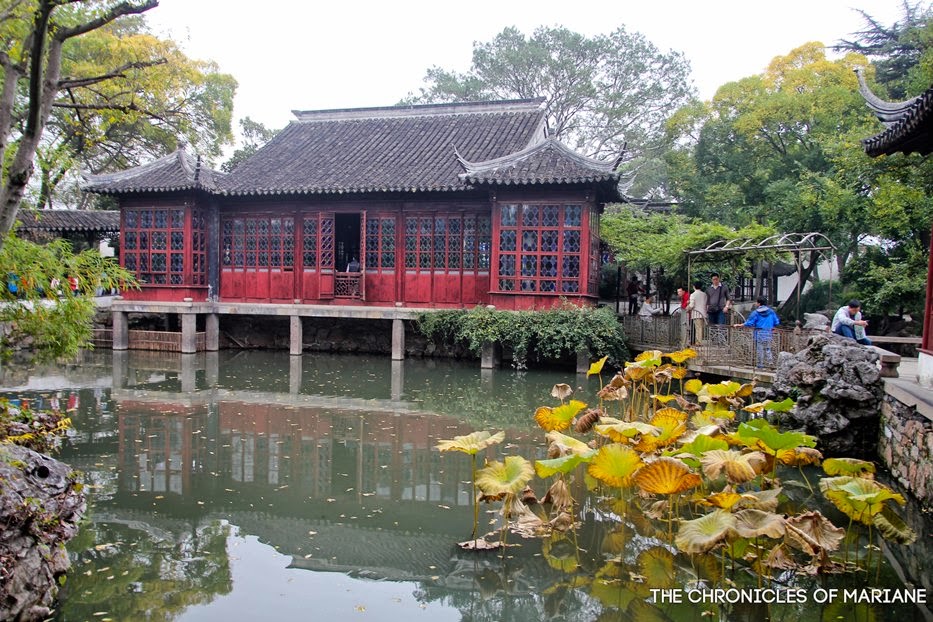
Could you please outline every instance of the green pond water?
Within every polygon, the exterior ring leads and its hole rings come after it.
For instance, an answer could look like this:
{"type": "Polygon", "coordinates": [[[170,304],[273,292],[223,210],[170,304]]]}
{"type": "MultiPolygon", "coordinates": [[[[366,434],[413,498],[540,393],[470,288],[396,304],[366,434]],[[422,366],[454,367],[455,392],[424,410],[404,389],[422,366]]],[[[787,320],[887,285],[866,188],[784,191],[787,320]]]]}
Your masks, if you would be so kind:
{"type": "MultiPolygon", "coordinates": [[[[904,589],[929,586],[928,562],[933,552],[928,517],[912,506],[899,511],[920,535],[912,547],[885,547],[880,567],[845,575],[806,577],[779,571],[763,582],[715,556],[692,560],[668,544],[662,533],[625,521],[577,482],[572,489],[580,504],[577,533],[540,540],[508,536],[515,546],[505,552],[462,552],[455,544],[471,537],[470,457],[434,449],[438,441],[484,429],[507,432],[499,454],[545,458],[544,435],[531,419],[536,406],[555,403],[548,395],[554,383],[567,382],[592,399],[600,381],[564,371],[481,371],[476,363],[314,355],[291,357],[284,353],[228,352],[188,355],[104,351],[86,354],[79,365],[33,370],[4,366],[0,380],[5,396],[31,400],[37,407],[70,409],[75,430],[58,457],[82,472],[89,500],[85,524],[68,548],[73,563],[54,620],[175,620],[192,621],[287,620],[564,621],[629,620],[933,620],[929,606],[883,602],[894,593],[867,595],[860,588],[904,589]],[[741,593],[746,600],[779,602],[733,602],[741,593]]],[[[787,486],[789,507],[820,508],[843,528],[848,521],[799,483],[787,486]]],[[[481,529],[493,529],[495,507],[485,506],[480,516],[481,529]]],[[[852,542],[853,554],[867,555],[863,542],[852,542]]],[[[542,497],[548,484],[535,479],[535,491],[542,497]]]]}

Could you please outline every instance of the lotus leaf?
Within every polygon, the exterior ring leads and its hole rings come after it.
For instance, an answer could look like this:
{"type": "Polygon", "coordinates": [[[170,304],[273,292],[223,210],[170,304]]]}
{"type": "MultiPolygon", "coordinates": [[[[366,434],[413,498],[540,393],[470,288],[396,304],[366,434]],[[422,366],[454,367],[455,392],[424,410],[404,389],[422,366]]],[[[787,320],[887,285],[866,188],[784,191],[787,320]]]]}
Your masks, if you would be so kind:
{"type": "Polygon", "coordinates": [[[628,391],[625,386],[619,386],[617,387],[610,384],[602,388],[597,394],[597,396],[606,401],[622,401],[628,397],[628,391]]]}
{"type": "Polygon", "coordinates": [[[707,395],[715,398],[724,397],[731,397],[736,395],[736,393],[743,387],[738,382],[732,381],[722,381],[721,383],[713,384],[712,383],[704,385],[704,389],[697,394],[700,395],[707,395]]]}
{"type": "Polygon", "coordinates": [[[757,477],[765,461],[764,455],[759,452],[742,453],[732,450],[713,449],[705,453],[700,459],[704,474],[714,480],[724,473],[728,481],[735,484],[745,483],[757,477]]]}
{"type": "Polygon", "coordinates": [[[872,521],[874,525],[886,539],[894,541],[902,545],[909,545],[915,542],[917,538],[916,532],[910,527],[888,506],[883,506],[880,512],[873,516],[872,521]]]}
{"type": "Polygon", "coordinates": [[[741,443],[749,447],[761,450],[774,456],[778,450],[800,447],[815,447],[816,443],[815,437],[799,432],[781,432],[764,419],[752,419],[739,425],[738,430],[731,436],[741,443]]]}
{"type": "Polygon", "coordinates": [[[690,431],[678,440],[679,442],[684,445],[690,444],[700,436],[705,436],[709,438],[715,438],[725,444],[721,447],[713,447],[716,448],[728,448],[728,442],[723,438],[719,438],[720,435],[716,434],[720,431],[720,426],[716,424],[710,424],[712,425],[703,426],[697,429],[690,431]]]}
{"type": "Polygon", "coordinates": [[[556,383],[552,388],[551,392],[551,396],[562,401],[568,397],[573,394],[573,390],[568,384],[564,383],[556,383]]]}
{"type": "Polygon", "coordinates": [[[638,354],[635,358],[635,362],[645,365],[657,367],[661,364],[662,353],[658,350],[652,350],[648,351],[644,351],[638,354]]]}
{"type": "Polygon", "coordinates": [[[755,509],[744,509],[735,513],[736,523],[736,531],[742,538],[756,538],[762,536],[773,538],[781,538],[785,532],[784,518],[777,514],[755,509]]]}
{"type": "Polygon", "coordinates": [[[609,438],[615,442],[625,442],[639,435],[654,434],[661,434],[661,429],[653,425],[637,421],[627,422],[616,419],[604,418],[603,423],[595,426],[596,433],[609,438]]]}
{"type": "Polygon", "coordinates": [[[678,493],[695,487],[701,483],[701,478],[696,474],[690,471],[689,467],[679,460],[667,457],[661,457],[640,469],[634,478],[636,485],[645,492],[668,495],[678,493]]]}
{"type": "Polygon", "coordinates": [[[680,380],[684,379],[689,373],[686,367],[677,367],[672,370],[672,378],[680,380]]]}
{"type": "Polygon", "coordinates": [[[714,511],[697,519],[682,522],[674,542],[680,550],[691,554],[706,553],[735,534],[736,520],[733,514],[723,510],[714,510],[714,511]]]}
{"type": "Polygon", "coordinates": [[[664,408],[656,412],[653,418],[664,417],[671,417],[678,418],[681,422],[686,422],[687,418],[687,414],[681,411],[674,408],[664,408]]]}
{"type": "Polygon", "coordinates": [[[811,555],[816,555],[824,551],[833,551],[838,549],[845,536],[845,530],[837,527],[818,511],[812,511],[785,519],[786,533],[786,542],[790,545],[811,555]]]}
{"type": "Polygon", "coordinates": [[[748,397],[752,395],[755,387],[755,382],[750,383],[742,384],[740,388],[736,391],[735,396],[742,398],[748,397]]]}
{"type": "Polygon", "coordinates": [[[775,456],[778,461],[787,466],[800,466],[813,464],[818,465],[822,459],[822,453],[813,448],[807,447],[799,447],[791,449],[779,450],[775,456]]]}
{"type": "Polygon", "coordinates": [[[682,363],[697,356],[697,352],[693,349],[688,348],[677,351],[661,355],[666,357],[675,363],[682,363]]]}
{"type": "Polygon", "coordinates": [[[673,588],[675,584],[674,556],[669,550],[660,546],[642,551],[638,556],[637,561],[640,572],[646,584],[652,588],[673,588]]]}
{"type": "Polygon", "coordinates": [[[684,383],[684,390],[697,395],[704,385],[702,381],[698,379],[692,379],[684,383]]]}
{"type": "Polygon", "coordinates": [[[625,376],[632,381],[642,381],[653,374],[653,370],[644,366],[630,365],[625,368],[625,376]]]}
{"type": "Polygon", "coordinates": [[[760,413],[766,410],[777,412],[787,412],[794,406],[795,402],[790,398],[785,398],[784,400],[780,401],[767,400],[760,402],[749,404],[743,407],[745,410],[751,413],[760,413]]]}
{"type": "Polygon", "coordinates": [[[589,464],[588,473],[605,484],[615,487],[625,487],[631,485],[633,475],[643,464],[638,454],[631,448],[623,444],[613,443],[600,448],[597,454],[589,464]]]}
{"type": "Polygon", "coordinates": [[[452,450],[459,451],[472,455],[477,453],[503,441],[505,437],[504,430],[494,434],[487,431],[478,431],[467,435],[454,437],[452,440],[442,440],[437,443],[436,448],[441,451],[448,451],[452,450]]]}
{"type": "Polygon", "coordinates": [[[851,518],[866,524],[872,524],[873,517],[881,511],[886,501],[893,500],[902,506],[906,503],[902,495],[873,480],[864,478],[847,476],[839,476],[831,478],[821,478],[820,487],[823,493],[838,509],[851,518]]]}
{"type": "Polygon", "coordinates": [[[477,472],[476,479],[476,485],[486,495],[496,495],[505,494],[514,495],[520,493],[534,474],[534,469],[529,461],[520,456],[507,456],[503,462],[493,461],[477,472]]]}
{"type": "Polygon", "coordinates": [[[551,486],[548,490],[544,499],[544,503],[551,503],[558,511],[564,508],[570,508],[573,504],[572,496],[564,478],[558,478],[551,486]]]}
{"type": "Polygon", "coordinates": [[[546,431],[563,430],[569,428],[573,419],[581,410],[587,406],[586,404],[577,400],[570,400],[569,402],[560,406],[553,408],[544,406],[538,408],[535,412],[534,418],[540,427],[546,431]]]}
{"type": "Polygon", "coordinates": [[[653,394],[652,397],[654,399],[659,403],[666,404],[671,401],[676,401],[677,396],[673,394],[653,394]]]}
{"type": "MultiPolygon", "coordinates": [[[[652,452],[661,447],[665,447],[673,443],[686,432],[686,425],[685,420],[681,416],[669,414],[662,414],[666,410],[672,410],[674,409],[664,409],[656,414],[649,423],[660,430],[657,434],[646,434],[642,436],[635,448],[636,450],[647,453],[652,452]]],[[[673,410],[678,414],[679,411],[673,410]]]]}
{"type": "Polygon", "coordinates": [[[875,472],[875,466],[873,462],[850,458],[831,458],[824,461],[822,466],[825,473],[830,476],[841,475],[847,475],[871,478],[875,472]]]}
{"type": "Polygon", "coordinates": [[[550,566],[554,569],[569,573],[573,572],[578,566],[579,553],[577,547],[564,535],[555,533],[546,538],[542,542],[542,555],[550,566]]]}
{"type": "Polygon", "coordinates": [[[587,444],[580,440],[556,431],[551,431],[546,434],[546,438],[549,444],[557,447],[561,455],[569,453],[584,455],[595,453],[595,451],[587,444]]]}
{"type": "Polygon", "coordinates": [[[544,479],[558,473],[568,473],[581,463],[587,462],[597,453],[596,450],[590,450],[591,453],[587,456],[575,453],[571,453],[554,459],[538,460],[535,463],[535,471],[540,478],[544,479]]]}
{"type": "Polygon", "coordinates": [[[780,493],[783,491],[781,487],[758,491],[747,491],[742,494],[742,498],[736,504],[736,508],[746,508],[757,509],[765,511],[775,511],[778,505],[780,493]]]}
{"type": "Polygon", "coordinates": [[[723,491],[708,496],[705,498],[700,500],[699,503],[724,509],[729,510],[738,502],[743,498],[743,495],[732,491],[723,491]]]}
{"type": "Polygon", "coordinates": [[[728,443],[721,439],[713,438],[705,434],[696,434],[692,441],[681,446],[677,451],[679,453],[688,453],[697,457],[701,457],[708,452],[714,450],[728,450],[728,443]]]}
{"type": "Polygon", "coordinates": [[[767,567],[783,570],[792,570],[798,567],[793,559],[785,544],[781,543],[773,547],[764,563],[767,567]]]}
{"type": "Polygon", "coordinates": [[[605,356],[600,359],[596,361],[591,364],[587,373],[587,376],[596,375],[600,374],[602,370],[604,365],[608,358],[608,356],[605,356]]]}

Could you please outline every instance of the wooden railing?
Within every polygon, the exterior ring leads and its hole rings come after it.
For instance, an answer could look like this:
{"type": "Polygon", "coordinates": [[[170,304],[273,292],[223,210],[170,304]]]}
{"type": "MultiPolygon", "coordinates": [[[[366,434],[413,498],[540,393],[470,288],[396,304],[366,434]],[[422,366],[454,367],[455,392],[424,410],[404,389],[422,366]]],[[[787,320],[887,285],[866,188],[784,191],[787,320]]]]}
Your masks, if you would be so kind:
{"type": "Polygon", "coordinates": [[[666,352],[676,351],[690,345],[698,354],[696,361],[701,364],[763,369],[775,369],[779,352],[797,352],[806,347],[811,331],[798,329],[774,329],[763,331],[744,327],[735,329],[730,325],[705,325],[703,334],[699,336],[691,335],[687,337],[687,325],[676,315],[643,319],[637,316],[626,316],[622,318],[626,336],[631,347],[638,350],[657,349],[666,352]]]}
{"type": "Polygon", "coordinates": [[[335,285],[334,294],[335,298],[362,299],[362,273],[358,272],[337,272],[335,275],[335,285]]]}

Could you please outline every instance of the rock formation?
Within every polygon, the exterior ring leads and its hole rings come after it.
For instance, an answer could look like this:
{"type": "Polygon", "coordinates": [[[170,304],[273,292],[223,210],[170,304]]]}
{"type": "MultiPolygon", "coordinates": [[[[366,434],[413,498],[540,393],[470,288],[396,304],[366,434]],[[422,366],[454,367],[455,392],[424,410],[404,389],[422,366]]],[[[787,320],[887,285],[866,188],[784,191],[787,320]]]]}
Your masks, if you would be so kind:
{"type": "Polygon", "coordinates": [[[801,429],[820,438],[819,447],[825,454],[869,458],[876,454],[881,406],[884,390],[875,352],[849,339],[827,332],[821,332],[810,337],[807,347],[795,354],[781,353],[770,397],[777,400],[792,397],[797,402],[791,412],[781,414],[780,422],[784,425],[801,429]]]}
{"type": "Polygon", "coordinates": [[[0,445],[0,619],[21,622],[48,618],[59,585],[58,580],[70,566],[64,544],[78,531],[78,523],[86,508],[86,501],[78,486],[72,470],[66,465],[47,456],[17,445],[0,445]]]}

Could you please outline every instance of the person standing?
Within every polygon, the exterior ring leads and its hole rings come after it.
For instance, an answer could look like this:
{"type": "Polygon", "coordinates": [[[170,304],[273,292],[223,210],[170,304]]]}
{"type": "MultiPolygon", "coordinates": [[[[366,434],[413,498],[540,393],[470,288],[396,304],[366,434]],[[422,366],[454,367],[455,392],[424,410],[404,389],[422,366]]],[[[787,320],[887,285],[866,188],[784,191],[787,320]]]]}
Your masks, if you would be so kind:
{"type": "Polygon", "coordinates": [[[693,334],[691,344],[698,344],[702,342],[707,313],[707,295],[704,291],[701,283],[698,281],[694,283],[694,290],[689,299],[687,309],[689,316],[692,321],[693,334]]]}
{"type": "Polygon", "coordinates": [[[765,297],[757,297],[758,308],[750,314],[749,318],[743,323],[732,324],[733,327],[750,327],[754,329],[753,338],[756,346],[757,360],[757,367],[763,367],[765,363],[773,363],[773,354],[772,350],[773,338],[773,328],[781,324],[775,311],[767,305],[765,297]]]}
{"type": "Polygon", "coordinates": [[[732,303],[732,298],[728,286],[721,282],[719,273],[713,273],[711,276],[711,285],[706,291],[708,305],[707,310],[710,325],[721,325],[726,323],[726,313],[730,311],[732,303]]]}
{"type": "Polygon", "coordinates": [[[689,313],[687,309],[689,302],[690,295],[685,287],[677,287],[677,299],[680,303],[679,308],[674,310],[671,314],[678,313],[680,316],[680,329],[681,333],[680,346],[682,348],[688,344],[690,336],[690,324],[689,313]]]}
{"type": "Polygon", "coordinates": [[[863,345],[872,345],[872,342],[867,337],[865,331],[868,324],[868,320],[863,320],[860,310],[860,301],[856,299],[851,299],[847,305],[839,308],[833,318],[831,326],[831,331],[836,334],[852,339],[863,345]]]}
{"type": "Polygon", "coordinates": [[[643,289],[639,282],[637,275],[632,275],[626,289],[629,305],[628,314],[633,316],[637,314],[638,310],[638,294],[643,291],[643,289]]]}

